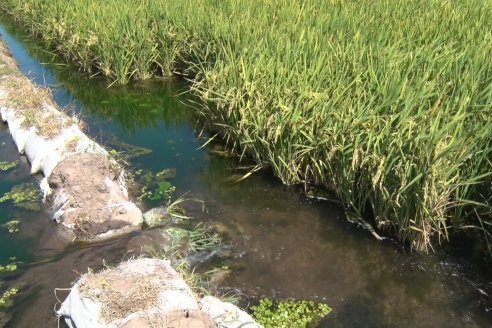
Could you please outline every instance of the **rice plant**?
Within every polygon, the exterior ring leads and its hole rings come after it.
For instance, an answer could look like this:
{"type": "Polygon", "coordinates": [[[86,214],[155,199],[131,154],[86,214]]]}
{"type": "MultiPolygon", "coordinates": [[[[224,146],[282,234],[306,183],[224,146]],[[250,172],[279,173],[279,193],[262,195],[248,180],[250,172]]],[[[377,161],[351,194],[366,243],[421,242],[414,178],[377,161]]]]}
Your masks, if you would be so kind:
{"type": "MultiPolygon", "coordinates": [[[[276,0],[215,0],[141,1],[119,0],[107,1],[85,0],[4,0],[0,5],[1,9],[54,50],[89,74],[104,74],[116,83],[156,76],[178,74],[192,80],[192,89],[205,101],[199,112],[209,129],[219,134],[236,153],[253,158],[263,167],[270,167],[283,182],[289,184],[305,183],[324,187],[336,192],[347,208],[362,216],[369,206],[378,229],[390,231],[417,250],[428,250],[435,242],[447,239],[451,229],[474,225],[474,203],[487,204],[492,196],[489,172],[492,147],[492,38],[492,0],[417,0],[401,1],[379,0],[310,0],[298,1],[276,0]]],[[[485,236],[490,236],[490,218],[483,217],[485,236]]]]}

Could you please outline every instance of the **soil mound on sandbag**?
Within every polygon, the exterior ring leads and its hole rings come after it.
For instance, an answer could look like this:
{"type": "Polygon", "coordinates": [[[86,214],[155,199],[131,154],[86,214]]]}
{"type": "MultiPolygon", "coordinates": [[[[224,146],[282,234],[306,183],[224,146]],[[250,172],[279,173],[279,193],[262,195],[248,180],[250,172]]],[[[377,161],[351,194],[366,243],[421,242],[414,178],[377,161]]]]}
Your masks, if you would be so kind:
{"type": "Polygon", "coordinates": [[[48,179],[48,183],[52,191],[47,200],[52,209],[55,213],[54,218],[70,233],[78,239],[86,240],[99,239],[109,234],[114,235],[123,233],[141,228],[142,220],[142,213],[134,204],[128,200],[126,189],[122,183],[121,174],[121,168],[114,162],[102,154],[76,154],[66,158],[57,165],[48,179]]]}

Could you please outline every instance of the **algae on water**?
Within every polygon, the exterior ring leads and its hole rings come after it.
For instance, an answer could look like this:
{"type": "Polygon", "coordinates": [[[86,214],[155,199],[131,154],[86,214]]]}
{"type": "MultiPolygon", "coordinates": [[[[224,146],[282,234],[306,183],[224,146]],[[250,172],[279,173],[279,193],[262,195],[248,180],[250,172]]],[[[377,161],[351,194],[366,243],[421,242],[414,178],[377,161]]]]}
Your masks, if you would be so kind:
{"type": "Polygon", "coordinates": [[[4,266],[2,265],[0,265],[0,273],[11,272],[13,272],[17,270],[17,268],[18,268],[16,263],[10,263],[4,266]]]}
{"type": "Polygon", "coordinates": [[[1,297],[0,298],[0,307],[8,307],[12,305],[12,298],[18,293],[18,289],[16,288],[10,288],[9,290],[5,291],[1,297]]]}
{"type": "Polygon", "coordinates": [[[17,207],[32,211],[37,211],[41,210],[41,202],[40,191],[38,187],[33,183],[24,183],[19,185],[14,186],[11,190],[3,195],[0,199],[0,203],[10,201],[17,207]]]}
{"type": "Polygon", "coordinates": [[[6,171],[11,169],[12,168],[16,167],[18,164],[18,162],[17,161],[9,162],[5,161],[1,161],[0,164],[0,171],[6,171]]]}
{"type": "Polygon", "coordinates": [[[165,169],[157,173],[155,177],[157,181],[161,181],[174,178],[176,177],[176,169],[174,168],[167,168],[169,169],[165,169]]]}
{"type": "Polygon", "coordinates": [[[19,231],[20,220],[12,220],[2,225],[3,228],[7,229],[9,233],[15,233],[19,231]]]}
{"type": "Polygon", "coordinates": [[[119,141],[116,145],[120,149],[119,151],[114,149],[110,151],[110,155],[111,155],[117,159],[126,162],[141,156],[146,155],[151,153],[152,151],[151,149],[130,144],[119,141]]]}

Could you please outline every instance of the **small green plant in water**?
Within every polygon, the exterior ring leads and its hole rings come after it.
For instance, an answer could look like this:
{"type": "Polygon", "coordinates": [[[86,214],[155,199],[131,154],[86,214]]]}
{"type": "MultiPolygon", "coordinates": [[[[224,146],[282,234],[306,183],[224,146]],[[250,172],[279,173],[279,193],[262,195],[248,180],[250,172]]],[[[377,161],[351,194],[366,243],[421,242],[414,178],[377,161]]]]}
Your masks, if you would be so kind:
{"type": "Polygon", "coordinates": [[[16,271],[18,267],[17,268],[16,257],[12,257],[8,260],[10,260],[10,263],[4,266],[2,265],[0,265],[0,273],[11,272],[12,272],[16,271]]]}
{"type": "Polygon", "coordinates": [[[169,169],[165,169],[157,173],[156,176],[155,175],[157,181],[161,181],[169,179],[172,179],[176,177],[176,169],[174,168],[167,168],[169,169]]]}
{"type": "Polygon", "coordinates": [[[170,199],[172,194],[175,190],[175,187],[170,183],[166,181],[163,181],[158,183],[158,187],[154,190],[149,198],[152,200],[170,199]]]}
{"type": "Polygon", "coordinates": [[[40,194],[39,188],[35,184],[31,183],[24,183],[13,187],[12,190],[4,194],[0,199],[0,203],[8,201],[12,201],[13,204],[18,207],[33,211],[38,211],[41,209],[40,194]]]}
{"type": "Polygon", "coordinates": [[[189,230],[173,227],[169,228],[165,230],[166,234],[171,238],[171,244],[167,252],[168,254],[175,255],[178,253],[191,253],[213,249],[219,247],[222,241],[220,237],[209,227],[204,226],[201,224],[197,224],[196,226],[189,230]]]}
{"type": "Polygon", "coordinates": [[[12,220],[2,225],[3,228],[7,229],[9,233],[15,233],[19,231],[20,220],[12,220]]]}
{"type": "Polygon", "coordinates": [[[331,308],[326,304],[303,300],[299,301],[294,300],[274,301],[267,298],[260,301],[259,305],[250,307],[257,322],[267,328],[304,328],[312,326],[325,316],[331,312],[331,308]]]}
{"type": "Polygon", "coordinates": [[[18,162],[16,161],[12,162],[2,161],[0,163],[0,171],[6,171],[12,168],[17,166],[18,162]]]}
{"type": "Polygon", "coordinates": [[[158,182],[157,186],[153,191],[151,190],[146,186],[142,187],[140,191],[141,194],[139,198],[141,199],[143,198],[147,198],[154,201],[161,200],[163,199],[168,201],[170,200],[172,195],[175,190],[175,187],[170,183],[166,181],[160,181],[162,182],[158,182]]]}
{"type": "Polygon", "coordinates": [[[129,144],[123,142],[119,142],[114,145],[121,150],[112,149],[109,151],[109,155],[116,160],[126,163],[138,157],[149,154],[153,151],[150,149],[129,144]]]}
{"type": "Polygon", "coordinates": [[[11,288],[3,293],[3,294],[0,298],[0,307],[8,307],[12,305],[12,298],[18,293],[18,289],[16,288],[11,288]]]}

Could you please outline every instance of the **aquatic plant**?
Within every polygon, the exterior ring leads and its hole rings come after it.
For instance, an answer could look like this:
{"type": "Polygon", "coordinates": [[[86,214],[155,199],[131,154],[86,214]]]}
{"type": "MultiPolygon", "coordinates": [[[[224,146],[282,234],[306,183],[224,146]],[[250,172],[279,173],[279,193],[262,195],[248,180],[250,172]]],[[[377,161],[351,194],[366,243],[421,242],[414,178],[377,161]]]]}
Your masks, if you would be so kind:
{"type": "Polygon", "coordinates": [[[140,196],[137,198],[144,199],[144,198],[155,201],[160,200],[164,200],[170,205],[172,196],[176,189],[167,179],[175,177],[175,169],[166,169],[157,173],[151,172],[145,172],[142,170],[137,170],[130,174],[131,178],[135,184],[142,186],[139,191],[140,196]]]}
{"type": "Polygon", "coordinates": [[[11,288],[3,293],[3,294],[0,298],[0,307],[8,307],[12,305],[12,298],[16,296],[19,290],[16,288],[11,288]]]}
{"type": "Polygon", "coordinates": [[[33,211],[39,211],[41,208],[40,191],[38,187],[33,183],[24,183],[15,186],[8,192],[3,195],[0,199],[0,203],[8,201],[12,201],[13,205],[19,207],[33,211]]]}
{"type": "Polygon", "coordinates": [[[169,199],[174,191],[175,191],[175,187],[170,183],[166,181],[161,181],[163,182],[158,182],[157,187],[152,193],[149,199],[152,200],[169,199]]]}
{"type": "Polygon", "coordinates": [[[176,169],[174,168],[167,168],[169,169],[164,169],[159,172],[155,175],[156,180],[159,181],[170,179],[172,179],[176,177],[176,169]]]}
{"type": "Polygon", "coordinates": [[[165,233],[171,238],[171,244],[166,251],[167,253],[176,255],[176,253],[185,254],[209,250],[216,248],[220,245],[222,241],[218,234],[215,233],[211,227],[207,227],[200,223],[188,230],[181,228],[173,227],[165,229],[165,233]]]}
{"type": "Polygon", "coordinates": [[[109,155],[119,161],[126,163],[138,157],[146,155],[151,153],[152,151],[151,149],[129,144],[120,141],[114,144],[119,150],[113,149],[109,150],[109,155]]]}
{"type": "Polygon", "coordinates": [[[17,161],[9,162],[5,161],[1,161],[0,164],[0,171],[6,171],[17,166],[18,164],[18,162],[17,161]]]}
{"type": "Polygon", "coordinates": [[[303,328],[310,327],[322,318],[330,313],[331,309],[328,305],[321,303],[316,303],[312,301],[298,301],[294,300],[274,301],[267,299],[261,299],[259,305],[251,307],[255,320],[266,328],[303,328]]]}
{"type": "Polygon", "coordinates": [[[2,225],[2,227],[7,229],[9,233],[14,233],[19,231],[20,220],[12,220],[2,225]]]}
{"type": "Polygon", "coordinates": [[[2,265],[0,265],[0,273],[11,272],[13,272],[17,270],[17,264],[14,262],[12,262],[4,266],[2,265]]]}
{"type": "MultiPolygon", "coordinates": [[[[492,1],[469,0],[347,1],[225,0],[139,1],[117,0],[113,1],[3,0],[0,7],[50,47],[91,74],[101,73],[119,83],[159,75],[180,74],[193,80],[192,89],[206,102],[198,110],[207,127],[225,140],[235,153],[253,158],[261,167],[269,167],[285,183],[321,186],[332,191],[360,218],[369,213],[374,219],[374,228],[392,233],[418,250],[428,250],[436,243],[448,238],[450,230],[475,223],[473,203],[488,203],[492,199],[490,170],[492,153],[492,75],[492,1]]],[[[490,225],[484,224],[486,231],[491,232],[490,225]]]]}

